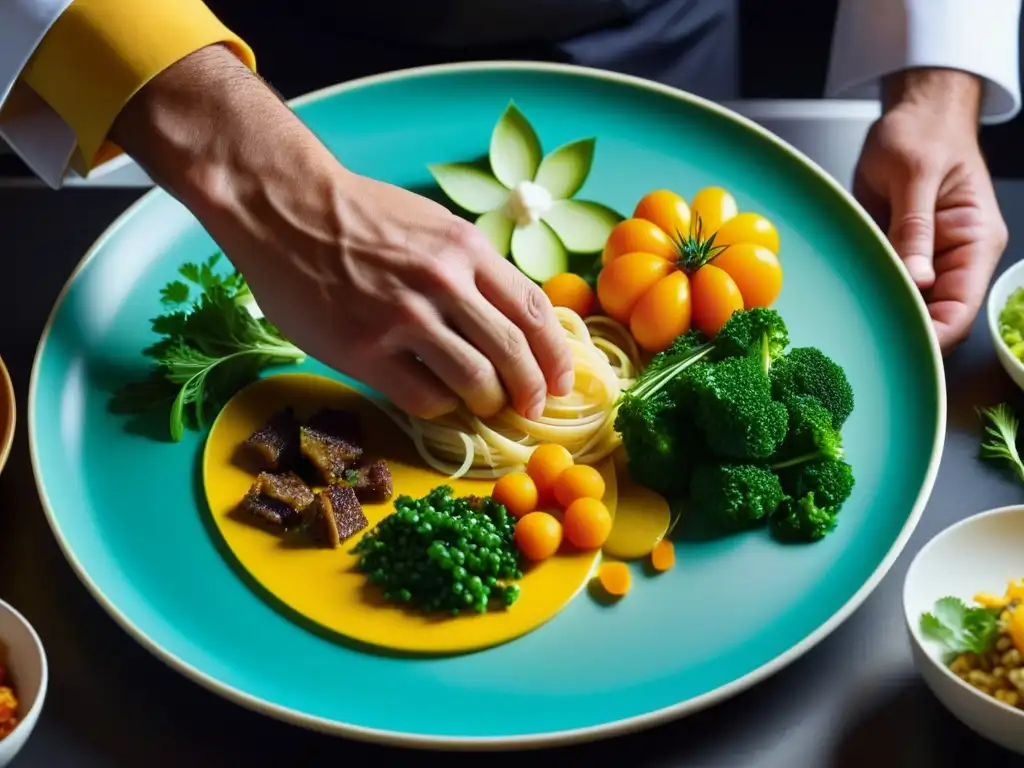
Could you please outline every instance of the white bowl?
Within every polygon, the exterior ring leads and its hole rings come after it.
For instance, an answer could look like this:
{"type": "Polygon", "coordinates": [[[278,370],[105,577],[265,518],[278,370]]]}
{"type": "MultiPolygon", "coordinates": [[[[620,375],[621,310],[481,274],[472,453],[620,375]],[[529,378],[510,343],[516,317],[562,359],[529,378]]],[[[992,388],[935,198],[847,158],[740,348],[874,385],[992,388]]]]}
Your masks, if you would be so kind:
{"type": "Polygon", "coordinates": [[[999,316],[1009,297],[1015,290],[1024,286],[1024,259],[1010,266],[992,285],[987,302],[987,320],[992,341],[1001,365],[1018,387],[1024,390],[1024,364],[1012,354],[1009,347],[1003,340],[999,332],[999,316]]]}
{"type": "Polygon", "coordinates": [[[43,706],[48,683],[48,668],[46,656],[41,642],[36,632],[24,617],[7,603],[0,600],[0,646],[3,652],[2,656],[19,702],[19,723],[7,737],[0,741],[0,768],[8,765],[23,747],[35,726],[43,706]]]}
{"type": "Polygon", "coordinates": [[[922,613],[932,610],[936,600],[946,596],[959,597],[971,606],[974,594],[984,591],[1002,595],[1010,580],[1024,577],[1024,505],[994,509],[969,517],[942,531],[923,547],[911,563],[905,579],[903,600],[906,620],[915,662],[927,685],[946,708],[965,725],[983,737],[1019,754],[1024,754],[1024,711],[1009,706],[973,688],[951,672],[943,662],[943,649],[921,634],[919,623],[922,613]]]}

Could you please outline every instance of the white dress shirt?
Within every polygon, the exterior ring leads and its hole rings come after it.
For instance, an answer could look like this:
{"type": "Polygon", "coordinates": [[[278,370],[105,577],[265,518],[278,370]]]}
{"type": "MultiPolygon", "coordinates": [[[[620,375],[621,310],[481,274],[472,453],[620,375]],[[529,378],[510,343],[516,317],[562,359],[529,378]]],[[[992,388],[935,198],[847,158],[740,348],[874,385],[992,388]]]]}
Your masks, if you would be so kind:
{"type": "MultiPolygon", "coordinates": [[[[1010,121],[1021,109],[1019,46],[1021,0],[840,0],[825,96],[830,98],[877,99],[882,76],[914,67],[944,67],[976,74],[985,83],[980,117],[984,124],[1010,121]]],[[[39,98],[32,107],[0,122],[0,135],[41,179],[56,189],[69,174],[68,165],[77,141],[68,125],[39,98]]],[[[25,64],[54,21],[64,12],[72,0],[4,0],[0,12],[0,109],[8,97],[25,64]]]]}

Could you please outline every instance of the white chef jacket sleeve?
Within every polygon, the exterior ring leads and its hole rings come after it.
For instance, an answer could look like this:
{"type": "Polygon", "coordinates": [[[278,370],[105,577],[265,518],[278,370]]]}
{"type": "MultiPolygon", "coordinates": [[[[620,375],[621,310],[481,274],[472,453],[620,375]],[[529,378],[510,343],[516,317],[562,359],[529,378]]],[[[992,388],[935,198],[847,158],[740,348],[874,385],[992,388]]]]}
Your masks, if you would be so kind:
{"type": "Polygon", "coordinates": [[[21,72],[52,25],[71,4],[72,0],[3,0],[0,4],[0,136],[40,178],[53,188],[61,185],[77,142],[73,131],[48,104],[25,87],[15,87],[21,72]]]}
{"type": "Polygon", "coordinates": [[[828,98],[879,99],[881,79],[888,74],[911,68],[931,67],[955,69],[971,73],[982,79],[984,86],[981,108],[981,123],[1006,122],[1017,115],[1021,107],[1019,47],[1021,0],[840,0],[834,32],[826,94],[828,98]]]}

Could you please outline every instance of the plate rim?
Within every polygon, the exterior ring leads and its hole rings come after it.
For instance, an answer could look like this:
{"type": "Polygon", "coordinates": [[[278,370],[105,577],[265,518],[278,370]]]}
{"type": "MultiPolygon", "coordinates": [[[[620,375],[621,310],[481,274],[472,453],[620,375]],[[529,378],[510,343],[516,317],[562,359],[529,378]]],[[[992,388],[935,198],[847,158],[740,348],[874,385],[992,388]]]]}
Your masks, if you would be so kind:
{"type": "Polygon", "coordinates": [[[705,98],[643,78],[595,68],[548,62],[486,60],[406,68],[359,78],[315,90],[286,102],[293,109],[353,90],[397,80],[476,71],[518,71],[545,72],[619,84],[660,94],[724,118],[771,143],[809,170],[848,206],[850,213],[868,227],[893,262],[927,333],[936,387],[936,430],[923,482],[902,529],[868,579],[823,623],[787,650],[735,680],[693,698],[641,714],[596,725],[551,732],[509,736],[474,737],[418,734],[349,724],[311,715],[261,699],[223,682],[165,650],[107,598],[82,565],[64,535],[49,500],[40,471],[36,447],[35,412],[41,361],[54,321],[79,274],[136,209],[146,205],[153,196],[167,193],[155,186],[128,207],[97,237],[65,282],[48,315],[34,355],[28,394],[28,441],[34,479],[46,519],[66,560],[93,598],[129,636],[165,664],[206,689],[246,709],[314,731],[384,746],[451,751],[490,751],[546,748],[584,743],[644,731],[709,708],[727,700],[778,673],[811,650],[843,624],[875,590],[902,553],[919,522],[933,490],[945,444],[947,395],[941,352],[924,299],[904,269],[897,254],[882,231],[850,193],[824,169],[792,145],[746,117],[705,98]]]}

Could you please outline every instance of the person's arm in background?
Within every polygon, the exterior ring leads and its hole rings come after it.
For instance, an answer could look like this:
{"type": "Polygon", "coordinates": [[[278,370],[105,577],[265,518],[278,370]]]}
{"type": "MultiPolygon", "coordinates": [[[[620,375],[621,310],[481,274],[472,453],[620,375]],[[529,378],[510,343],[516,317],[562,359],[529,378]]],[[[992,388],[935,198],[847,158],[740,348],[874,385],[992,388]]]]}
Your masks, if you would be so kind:
{"type": "Polygon", "coordinates": [[[66,8],[46,7],[50,0],[15,0],[15,14],[0,5],[0,29],[35,14],[40,23],[23,25],[18,45],[33,52],[16,76],[27,102],[4,109],[4,133],[41,174],[59,181],[69,160],[83,172],[124,149],[156,182],[188,207],[246,278],[266,316],[305,352],[375,389],[412,414],[431,416],[452,410],[462,401],[479,416],[493,414],[508,402],[525,417],[539,417],[548,392],[562,396],[572,389],[573,373],[566,337],[544,293],[506,260],[499,258],[479,229],[427,198],[349,172],[253,71],[252,52],[198,0],[73,0],[66,8]],[[55,141],[42,142],[26,127],[34,120],[51,122],[55,141]]]}
{"type": "Polygon", "coordinates": [[[978,142],[979,123],[1000,123],[1015,118],[1021,107],[1019,44],[1021,0],[840,0],[834,35],[826,96],[834,98],[881,98],[883,113],[868,134],[855,175],[853,193],[888,234],[909,273],[924,293],[943,351],[948,351],[966,337],[984,299],[986,289],[1007,242],[1007,232],[978,142]]]}

